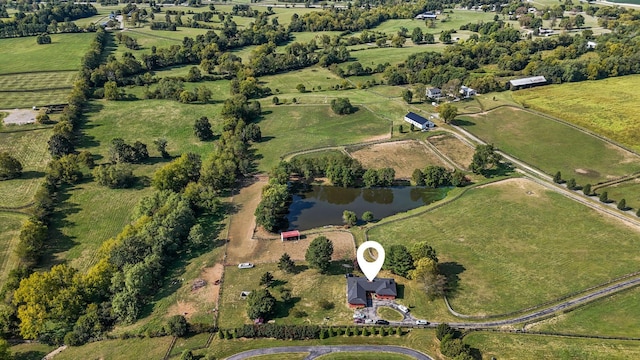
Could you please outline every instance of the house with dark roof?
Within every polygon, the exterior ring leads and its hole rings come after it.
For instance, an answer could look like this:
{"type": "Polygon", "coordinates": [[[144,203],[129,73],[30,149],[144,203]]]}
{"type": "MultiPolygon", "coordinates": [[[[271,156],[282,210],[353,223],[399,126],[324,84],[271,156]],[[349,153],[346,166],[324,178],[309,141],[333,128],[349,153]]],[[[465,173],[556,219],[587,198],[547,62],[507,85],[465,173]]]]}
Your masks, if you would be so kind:
{"type": "Polygon", "coordinates": [[[419,115],[412,112],[408,112],[404,117],[404,120],[409,123],[413,125],[419,129],[424,131],[429,129],[435,127],[435,124],[427,119],[419,115]]]}
{"type": "Polygon", "coordinates": [[[358,308],[367,307],[371,302],[371,298],[380,299],[393,300],[397,297],[397,292],[395,280],[390,278],[376,278],[372,281],[370,281],[366,278],[362,277],[347,277],[347,302],[351,308],[358,308]]]}
{"type": "Polygon", "coordinates": [[[439,99],[444,96],[440,88],[430,88],[426,90],[426,96],[431,99],[439,99]]]}

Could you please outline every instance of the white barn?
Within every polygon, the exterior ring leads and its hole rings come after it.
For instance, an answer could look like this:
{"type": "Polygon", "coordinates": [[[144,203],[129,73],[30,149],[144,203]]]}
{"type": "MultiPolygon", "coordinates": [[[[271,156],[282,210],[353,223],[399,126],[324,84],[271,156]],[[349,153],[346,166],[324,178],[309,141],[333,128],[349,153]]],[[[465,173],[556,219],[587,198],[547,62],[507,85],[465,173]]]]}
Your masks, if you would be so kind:
{"type": "Polygon", "coordinates": [[[435,127],[435,124],[429,120],[419,115],[412,112],[410,112],[405,115],[404,120],[409,123],[413,125],[419,129],[425,131],[431,128],[435,127]]]}

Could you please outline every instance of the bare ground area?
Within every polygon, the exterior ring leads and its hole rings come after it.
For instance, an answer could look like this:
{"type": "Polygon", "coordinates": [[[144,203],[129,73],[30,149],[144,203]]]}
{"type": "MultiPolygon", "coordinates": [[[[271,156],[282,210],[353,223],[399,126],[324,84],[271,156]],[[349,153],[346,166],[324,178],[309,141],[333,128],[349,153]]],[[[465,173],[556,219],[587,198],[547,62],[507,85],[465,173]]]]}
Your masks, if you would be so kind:
{"type": "MultiPolygon", "coordinates": [[[[179,300],[167,310],[167,316],[182,315],[188,319],[195,313],[204,309],[198,307],[210,305],[212,311],[214,307],[217,308],[220,288],[220,283],[216,284],[216,281],[221,279],[223,270],[223,264],[217,263],[212,267],[204,268],[199,277],[199,279],[204,280],[205,284],[204,286],[191,291],[189,295],[184,298],[179,300]]],[[[193,284],[185,284],[190,287],[193,284]]]]}
{"type": "Polygon", "coordinates": [[[283,253],[287,252],[294,261],[304,261],[306,251],[308,246],[312,240],[319,236],[324,236],[332,241],[334,249],[332,260],[353,259],[355,255],[355,240],[350,232],[336,230],[322,232],[305,235],[303,232],[301,240],[282,242],[279,238],[275,239],[253,239],[248,241],[254,242],[251,246],[253,250],[251,253],[247,253],[244,261],[256,263],[268,263],[277,262],[283,253]]]}
{"type": "Polygon", "coordinates": [[[439,135],[428,138],[427,140],[450,159],[463,168],[468,169],[473,159],[474,150],[455,137],[450,135],[439,135]]]}
{"type": "Polygon", "coordinates": [[[2,110],[9,114],[3,120],[5,124],[10,125],[20,125],[34,123],[36,122],[36,116],[38,115],[38,111],[33,110],[29,109],[17,109],[13,110],[2,110]]]}
{"type": "Polygon", "coordinates": [[[429,165],[435,165],[446,166],[439,157],[418,141],[408,140],[409,141],[390,142],[366,146],[353,151],[349,151],[351,156],[360,161],[364,168],[378,168],[390,167],[394,169],[396,174],[396,178],[403,179],[410,179],[414,170],[418,168],[422,169],[429,165]]]}
{"type": "Polygon", "coordinates": [[[255,178],[253,182],[241,188],[239,193],[233,197],[233,203],[236,207],[237,212],[233,214],[230,220],[229,231],[225,263],[228,264],[235,264],[252,260],[250,254],[253,254],[257,243],[251,240],[255,229],[255,218],[254,213],[261,199],[261,190],[268,183],[268,178],[255,178]]]}

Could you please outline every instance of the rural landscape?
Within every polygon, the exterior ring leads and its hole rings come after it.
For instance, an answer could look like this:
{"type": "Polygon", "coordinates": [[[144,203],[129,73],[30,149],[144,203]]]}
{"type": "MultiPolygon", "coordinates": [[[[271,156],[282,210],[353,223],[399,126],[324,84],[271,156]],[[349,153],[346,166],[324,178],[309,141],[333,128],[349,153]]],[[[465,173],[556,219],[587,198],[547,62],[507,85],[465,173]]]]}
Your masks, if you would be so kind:
{"type": "Polygon", "coordinates": [[[92,2],[0,0],[0,360],[73,359],[292,359],[458,359],[640,359],[640,121],[640,36],[639,1],[516,0],[190,1],[174,2],[107,0],[92,2]],[[370,249],[363,255],[367,262],[383,257],[382,270],[372,279],[355,253],[368,240],[381,244],[385,252],[370,249]]]}

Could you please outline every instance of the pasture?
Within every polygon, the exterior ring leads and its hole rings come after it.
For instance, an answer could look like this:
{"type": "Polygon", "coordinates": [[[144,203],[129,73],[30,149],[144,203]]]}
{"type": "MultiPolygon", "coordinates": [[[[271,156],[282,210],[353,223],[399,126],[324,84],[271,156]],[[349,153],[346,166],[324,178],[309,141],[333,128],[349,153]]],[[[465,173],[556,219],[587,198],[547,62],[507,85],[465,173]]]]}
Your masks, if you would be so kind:
{"type": "Polygon", "coordinates": [[[640,111],[640,95],[634,90],[634,86],[640,81],[640,75],[631,75],[600,80],[561,84],[516,91],[512,95],[515,100],[530,107],[585,128],[628,146],[636,151],[640,151],[640,123],[632,121],[640,111]]]}
{"type": "Polygon", "coordinates": [[[15,254],[15,249],[20,239],[18,238],[23,221],[27,219],[27,216],[20,214],[0,211],[0,283],[4,284],[8,274],[18,263],[18,258],[15,254]]]}
{"type": "Polygon", "coordinates": [[[316,359],[323,360],[348,360],[352,359],[367,360],[409,360],[414,359],[413,357],[401,354],[392,353],[376,352],[350,352],[346,353],[334,353],[321,356],[316,359]]]}
{"type": "Polygon", "coordinates": [[[162,358],[168,349],[172,339],[171,337],[158,337],[154,338],[133,338],[125,340],[106,340],[94,342],[84,346],[74,347],[69,347],[54,357],[56,360],[95,359],[109,359],[116,360],[139,359],[158,359],[162,358]]]}
{"type": "Polygon", "coordinates": [[[36,37],[28,37],[0,39],[0,75],[7,74],[40,71],[50,72],[51,71],[65,71],[78,70],[81,60],[85,53],[89,50],[89,45],[96,35],[93,33],[75,33],[73,34],[51,34],[52,43],[45,45],[36,45],[36,37]]]}
{"type": "Polygon", "coordinates": [[[452,203],[417,216],[372,227],[368,234],[370,239],[385,245],[402,244],[409,246],[416,241],[428,241],[438,252],[441,270],[453,280],[453,292],[450,298],[451,305],[458,312],[471,315],[500,314],[527,308],[618,277],[636,270],[635,245],[640,238],[638,231],[540,186],[524,179],[513,179],[469,190],[452,203]]]}
{"type": "Polygon", "coordinates": [[[259,163],[259,170],[267,171],[277,164],[280,158],[290,152],[329,146],[352,144],[370,140],[387,138],[389,134],[389,123],[362,106],[355,114],[345,115],[337,115],[326,105],[291,106],[282,105],[278,106],[262,107],[265,114],[263,118],[259,123],[262,133],[262,141],[254,145],[262,158],[259,163]]]}
{"type": "Polygon", "coordinates": [[[588,339],[534,335],[475,332],[464,337],[464,343],[480,349],[484,358],[532,360],[545,359],[559,359],[566,360],[573,359],[618,360],[640,358],[640,346],[638,342],[614,340],[588,339]]]}
{"type": "Polygon", "coordinates": [[[4,181],[0,181],[0,202],[1,206],[10,207],[19,207],[27,205],[31,202],[34,195],[44,176],[46,165],[50,158],[47,142],[52,133],[51,128],[45,128],[37,129],[30,125],[17,126],[4,126],[0,134],[0,151],[7,152],[19,160],[23,167],[23,173],[20,178],[4,181]]]}
{"type": "Polygon", "coordinates": [[[501,150],[540,169],[551,176],[560,170],[564,179],[575,178],[578,185],[592,184],[640,171],[640,156],[623,150],[595,137],[563,124],[523,110],[503,107],[486,113],[459,117],[456,123],[486,142],[494,144],[501,150]]]}
{"type": "Polygon", "coordinates": [[[33,106],[41,107],[42,106],[54,104],[62,104],[67,102],[68,95],[70,91],[70,88],[66,88],[62,89],[49,89],[32,91],[8,92],[0,92],[0,109],[30,108],[33,106]]]}
{"type": "MultiPolygon", "coordinates": [[[[383,64],[387,63],[394,64],[402,63],[404,61],[411,55],[417,53],[431,51],[441,52],[446,46],[442,44],[433,44],[419,45],[407,44],[401,48],[387,47],[369,47],[365,45],[357,45],[350,48],[350,55],[355,61],[359,61],[363,67],[370,67],[374,68],[379,64],[383,64]]],[[[347,63],[343,64],[340,64],[340,67],[346,68],[347,63]]]]}
{"type": "Polygon", "coordinates": [[[454,136],[449,134],[443,134],[445,135],[440,135],[428,137],[426,141],[427,141],[433,145],[441,152],[455,163],[463,168],[468,169],[472,161],[475,150],[454,136]]]}
{"type": "Polygon", "coordinates": [[[269,87],[279,99],[282,94],[288,94],[295,97],[299,92],[296,88],[298,84],[304,85],[307,91],[316,91],[327,90],[332,86],[341,84],[345,81],[327,69],[319,66],[314,66],[308,68],[297,70],[275,75],[260,76],[259,80],[263,85],[269,87]]]}
{"type": "Polygon", "coordinates": [[[627,291],[610,296],[578,308],[572,311],[530,326],[530,330],[548,332],[603,336],[626,337],[637,337],[637,330],[640,326],[640,320],[637,316],[640,310],[640,291],[637,287],[627,291]]]}
{"type": "Polygon", "coordinates": [[[632,180],[621,183],[614,185],[600,188],[595,191],[598,193],[602,193],[603,191],[607,191],[609,199],[619,202],[621,199],[625,199],[627,206],[634,209],[634,212],[640,208],[640,180],[636,178],[632,180]]]}
{"type": "Polygon", "coordinates": [[[422,143],[418,141],[403,141],[401,142],[390,142],[347,149],[351,156],[360,161],[364,168],[372,168],[377,169],[389,167],[395,169],[395,177],[398,179],[411,179],[414,169],[423,169],[429,165],[434,165],[448,167],[449,165],[445,163],[430,149],[422,143]]]}

